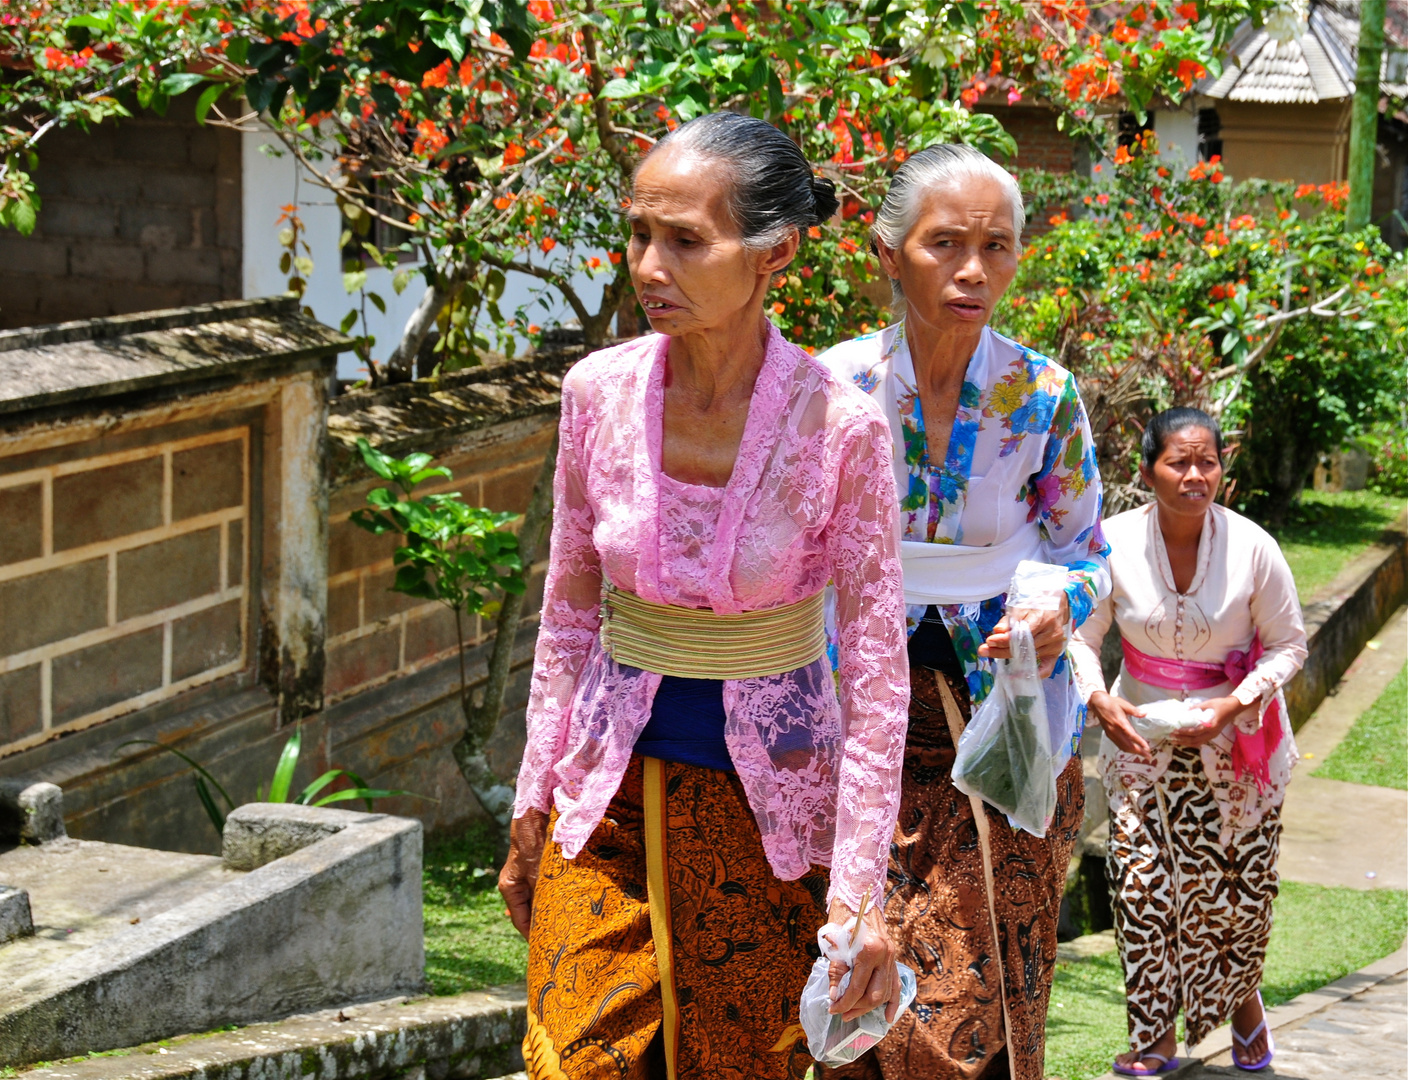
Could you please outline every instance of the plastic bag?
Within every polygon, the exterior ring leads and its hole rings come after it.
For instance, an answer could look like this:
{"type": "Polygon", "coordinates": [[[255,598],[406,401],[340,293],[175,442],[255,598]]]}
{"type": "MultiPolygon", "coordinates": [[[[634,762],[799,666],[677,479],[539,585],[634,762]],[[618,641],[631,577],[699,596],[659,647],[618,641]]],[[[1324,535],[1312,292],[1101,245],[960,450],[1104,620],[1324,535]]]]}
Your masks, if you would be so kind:
{"type": "Polygon", "coordinates": [[[1032,633],[1023,620],[1010,620],[1011,658],[997,661],[993,689],[978,708],[960,738],[952,773],[954,785],[961,791],[984,801],[1006,814],[1013,824],[1038,837],[1043,837],[1055,809],[1057,798],[1052,747],[1044,694],[1032,633]]]}
{"type": "Polygon", "coordinates": [[[1005,607],[1008,613],[1022,609],[1049,610],[1059,610],[1067,582],[1068,570],[1064,565],[1057,565],[1022,559],[1018,564],[1008,588],[1005,607]]]}
{"type": "MultiPolygon", "coordinates": [[[[867,929],[861,921],[852,940],[847,945],[848,931],[838,924],[828,923],[818,931],[818,943],[824,954],[815,961],[801,997],[800,1020],[807,1037],[809,1051],[815,1060],[827,1065],[841,1065],[854,1061],[882,1040],[893,1025],[885,1020],[885,1004],[849,1022],[829,1012],[832,1003],[828,968],[833,960],[851,964],[866,940],[867,929]]],[[[901,985],[901,1000],[895,1016],[909,1007],[918,992],[915,973],[904,964],[897,964],[901,985]]],[[[852,974],[849,970],[840,982],[838,997],[845,992],[852,974]]]]}
{"type": "Polygon", "coordinates": [[[1144,716],[1128,716],[1131,725],[1138,734],[1151,744],[1165,740],[1180,730],[1197,727],[1213,720],[1213,711],[1202,707],[1201,701],[1184,701],[1176,699],[1164,699],[1141,706],[1144,716]]]}

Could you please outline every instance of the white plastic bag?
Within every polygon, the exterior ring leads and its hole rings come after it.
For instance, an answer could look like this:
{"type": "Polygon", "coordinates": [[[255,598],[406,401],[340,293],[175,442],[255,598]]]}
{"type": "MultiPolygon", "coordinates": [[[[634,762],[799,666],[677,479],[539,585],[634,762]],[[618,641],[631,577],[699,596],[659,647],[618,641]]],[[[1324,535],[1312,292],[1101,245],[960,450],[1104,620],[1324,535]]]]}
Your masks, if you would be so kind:
{"type": "Polygon", "coordinates": [[[954,785],[961,791],[984,801],[1006,814],[1013,824],[1036,836],[1043,837],[1056,807],[1054,760],[1044,694],[1032,634],[1024,621],[1013,619],[1009,622],[1012,657],[997,661],[994,687],[978,708],[960,738],[952,773],[954,785]]]}
{"type": "MultiPolygon", "coordinates": [[[[832,1003],[828,968],[833,960],[851,965],[865,942],[867,932],[864,922],[859,922],[854,937],[849,940],[847,928],[830,922],[818,930],[818,942],[823,954],[814,963],[800,1000],[800,1019],[807,1037],[809,1051],[815,1060],[827,1065],[842,1065],[855,1060],[882,1040],[892,1025],[884,1019],[887,1003],[849,1022],[829,1012],[832,1003]]],[[[896,1016],[911,1004],[917,992],[916,978],[911,968],[899,963],[898,970],[901,982],[901,999],[896,1016]]],[[[838,999],[848,987],[852,972],[848,971],[839,984],[838,999]]]]}
{"type": "Polygon", "coordinates": [[[1214,719],[1212,711],[1202,707],[1202,701],[1183,701],[1176,699],[1164,699],[1141,706],[1144,716],[1132,715],[1128,717],[1131,725],[1138,734],[1151,744],[1165,740],[1180,730],[1198,727],[1214,719]]]}

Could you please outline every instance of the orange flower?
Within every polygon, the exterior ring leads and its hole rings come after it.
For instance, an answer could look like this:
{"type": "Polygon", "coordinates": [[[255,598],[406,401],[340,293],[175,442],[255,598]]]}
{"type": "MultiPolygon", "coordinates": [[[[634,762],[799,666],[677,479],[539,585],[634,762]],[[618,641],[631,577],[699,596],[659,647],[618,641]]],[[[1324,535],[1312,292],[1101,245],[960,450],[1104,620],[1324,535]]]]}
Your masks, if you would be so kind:
{"type": "Polygon", "coordinates": [[[848,238],[843,238],[838,245],[842,250],[848,254],[853,254],[858,250],[857,246],[853,241],[848,238]]]}
{"type": "Polygon", "coordinates": [[[611,264],[616,265],[620,264],[622,257],[621,253],[613,251],[608,254],[608,258],[611,264]]]}
{"type": "Polygon", "coordinates": [[[780,302],[775,302],[772,306],[773,313],[780,315],[784,313],[785,309],[784,303],[780,302]]]}
{"type": "Polygon", "coordinates": [[[1198,6],[1194,0],[1188,0],[1190,1],[1179,5],[1175,10],[1179,16],[1191,22],[1197,21],[1199,17],[1198,6]]]}
{"type": "Polygon", "coordinates": [[[1127,147],[1123,146],[1118,146],[1115,151],[1114,162],[1117,166],[1130,164],[1133,160],[1132,156],[1129,152],[1127,147]]]}
{"type": "Polygon", "coordinates": [[[593,270],[600,268],[601,264],[600,258],[593,256],[587,260],[588,267],[593,270]]]}
{"type": "Polygon", "coordinates": [[[1134,42],[1138,39],[1138,31],[1120,20],[1116,22],[1115,26],[1110,35],[1117,41],[1126,44],[1134,42]]]}
{"type": "Polygon", "coordinates": [[[549,252],[557,246],[557,242],[552,237],[544,237],[540,243],[541,250],[545,253],[549,252]]]}
{"type": "Polygon", "coordinates": [[[447,59],[437,66],[426,71],[422,77],[422,88],[443,87],[448,84],[451,62],[447,59]]]}
{"type": "Polygon", "coordinates": [[[1176,71],[1176,76],[1182,84],[1185,91],[1191,90],[1194,81],[1205,77],[1207,73],[1205,67],[1194,61],[1185,59],[1179,61],[1176,71]]]}
{"type": "Polygon", "coordinates": [[[522,161],[526,158],[526,150],[520,145],[511,143],[505,149],[503,157],[503,163],[505,167],[510,166],[522,161]]]}
{"type": "Polygon", "coordinates": [[[808,236],[812,239],[820,239],[822,234],[821,229],[817,226],[812,226],[808,228],[808,236]]]}

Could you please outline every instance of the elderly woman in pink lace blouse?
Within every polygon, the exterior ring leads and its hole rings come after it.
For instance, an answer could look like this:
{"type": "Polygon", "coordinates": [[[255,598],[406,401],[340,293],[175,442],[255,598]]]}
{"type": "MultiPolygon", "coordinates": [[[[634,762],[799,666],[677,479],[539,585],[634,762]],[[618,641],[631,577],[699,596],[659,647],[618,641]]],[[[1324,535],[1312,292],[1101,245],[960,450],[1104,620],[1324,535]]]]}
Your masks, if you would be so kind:
{"type": "Polygon", "coordinates": [[[771,278],[793,259],[803,230],[831,216],[837,205],[830,182],[816,178],[795,145],[769,124],[732,114],[711,114],[682,126],[647,156],[635,177],[628,256],[635,291],[656,333],[587,356],[564,379],[552,542],[509,855],[499,881],[515,924],[529,939],[527,1063],[532,1077],[627,1075],[801,1077],[810,1063],[796,1013],[821,923],[863,917],[872,932],[833,1011],[853,1016],[898,999],[898,975],[879,906],[898,803],[909,691],[889,426],[877,406],[781,337],[763,313],[771,278]],[[840,634],[839,681],[826,658],[821,595],[834,581],[840,634]]]}

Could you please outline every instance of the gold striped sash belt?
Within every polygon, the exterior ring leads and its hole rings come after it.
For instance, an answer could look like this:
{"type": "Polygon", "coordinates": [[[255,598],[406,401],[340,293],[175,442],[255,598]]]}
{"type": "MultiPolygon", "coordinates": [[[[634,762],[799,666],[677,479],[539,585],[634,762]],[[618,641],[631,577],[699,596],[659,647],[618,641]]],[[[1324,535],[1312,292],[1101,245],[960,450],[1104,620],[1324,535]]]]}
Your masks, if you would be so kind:
{"type": "Polygon", "coordinates": [[[688,678],[739,679],[776,675],[807,666],[824,654],[826,643],[822,592],[787,606],[736,614],[717,614],[710,610],[658,604],[608,584],[602,608],[601,642],[606,652],[619,663],[657,673],[688,678]]]}

